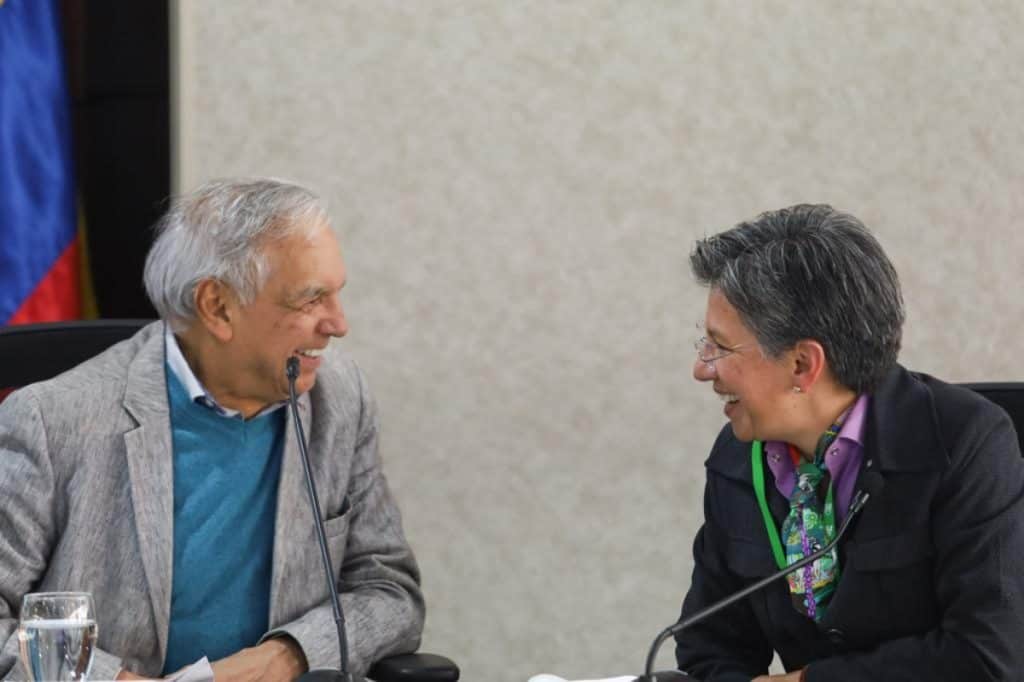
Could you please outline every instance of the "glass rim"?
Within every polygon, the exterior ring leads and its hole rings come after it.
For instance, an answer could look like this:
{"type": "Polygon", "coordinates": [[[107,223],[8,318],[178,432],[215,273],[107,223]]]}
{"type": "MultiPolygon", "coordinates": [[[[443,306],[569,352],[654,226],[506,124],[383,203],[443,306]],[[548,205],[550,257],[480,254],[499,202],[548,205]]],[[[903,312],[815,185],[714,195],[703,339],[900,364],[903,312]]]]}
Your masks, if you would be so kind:
{"type": "Polygon", "coordinates": [[[92,598],[92,592],[76,591],[55,591],[53,592],[32,592],[28,593],[23,596],[23,601],[32,597],[39,598],[66,597],[83,597],[92,598]]]}
{"type": "Polygon", "coordinates": [[[23,623],[28,621],[53,620],[53,615],[39,615],[38,610],[48,611],[55,610],[61,612],[69,611],[73,613],[82,612],[90,615],[84,620],[95,620],[95,607],[92,594],[88,592],[58,591],[54,592],[34,592],[25,594],[21,601],[18,616],[19,621],[23,623]]]}

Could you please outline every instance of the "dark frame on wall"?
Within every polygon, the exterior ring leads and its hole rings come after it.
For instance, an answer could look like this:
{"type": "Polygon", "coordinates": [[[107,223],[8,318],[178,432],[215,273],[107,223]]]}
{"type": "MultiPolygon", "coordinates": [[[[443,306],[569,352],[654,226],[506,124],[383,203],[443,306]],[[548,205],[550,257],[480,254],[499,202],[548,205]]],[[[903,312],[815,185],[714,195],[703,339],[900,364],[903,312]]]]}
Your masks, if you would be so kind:
{"type": "Polygon", "coordinates": [[[69,89],[71,97],[77,185],[85,221],[91,273],[100,316],[115,318],[149,318],[155,315],[142,289],[142,264],[151,242],[151,227],[163,211],[170,188],[169,10],[167,0],[128,2],[113,0],[60,0],[64,24],[69,89]]]}

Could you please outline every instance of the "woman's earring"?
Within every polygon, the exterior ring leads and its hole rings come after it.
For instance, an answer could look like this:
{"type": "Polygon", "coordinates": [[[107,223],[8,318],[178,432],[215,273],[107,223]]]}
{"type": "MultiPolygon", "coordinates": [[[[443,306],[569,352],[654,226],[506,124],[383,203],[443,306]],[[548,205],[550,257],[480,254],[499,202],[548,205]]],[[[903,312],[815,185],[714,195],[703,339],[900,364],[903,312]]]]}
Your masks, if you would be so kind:
{"type": "Polygon", "coordinates": [[[801,393],[802,391],[802,389],[798,386],[794,386],[792,389],[794,393],[801,393]]]}

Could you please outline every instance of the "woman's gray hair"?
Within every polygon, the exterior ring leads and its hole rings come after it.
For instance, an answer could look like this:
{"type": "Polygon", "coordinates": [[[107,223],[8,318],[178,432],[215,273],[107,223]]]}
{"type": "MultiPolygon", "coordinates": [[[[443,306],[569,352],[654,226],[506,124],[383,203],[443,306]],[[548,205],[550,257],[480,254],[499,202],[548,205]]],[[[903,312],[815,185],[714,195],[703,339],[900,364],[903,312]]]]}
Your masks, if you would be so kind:
{"type": "Polygon", "coordinates": [[[183,331],[196,317],[194,294],[197,284],[206,279],[215,279],[229,285],[244,306],[252,302],[266,281],[270,271],[264,250],[269,243],[298,234],[311,235],[314,230],[328,221],[326,207],[317,195],[303,187],[275,179],[261,178],[216,180],[206,183],[194,191],[173,200],[168,211],[155,227],[156,239],[146,258],[143,279],[148,296],[161,318],[167,321],[175,331],[183,331]]]}
{"type": "Polygon", "coordinates": [[[765,213],[724,232],[698,241],[690,257],[691,270],[701,284],[720,290],[755,336],[766,355],[775,358],[804,338],[821,342],[832,372],[841,384],[859,393],[874,391],[897,361],[905,316],[898,275],[879,243],[856,217],[828,206],[803,204],[765,213]]]}

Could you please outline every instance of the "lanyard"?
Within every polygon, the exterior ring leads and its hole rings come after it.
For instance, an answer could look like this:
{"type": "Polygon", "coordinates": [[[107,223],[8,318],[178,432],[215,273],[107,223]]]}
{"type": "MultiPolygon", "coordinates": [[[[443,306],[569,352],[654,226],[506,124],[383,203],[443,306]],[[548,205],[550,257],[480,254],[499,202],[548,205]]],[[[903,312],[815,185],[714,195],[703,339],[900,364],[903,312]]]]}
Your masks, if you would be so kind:
{"type": "MultiPolygon", "coordinates": [[[[778,567],[782,569],[789,565],[782,544],[778,529],[769,509],[766,498],[765,487],[763,445],[762,441],[755,440],[752,444],[751,451],[751,460],[753,475],[753,485],[774,557],[778,567]]],[[[831,541],[835,535],[835,521],[833,491],[833,486],[830,480],[823,512],[823,518],[826,540],[831,541]]]]}

